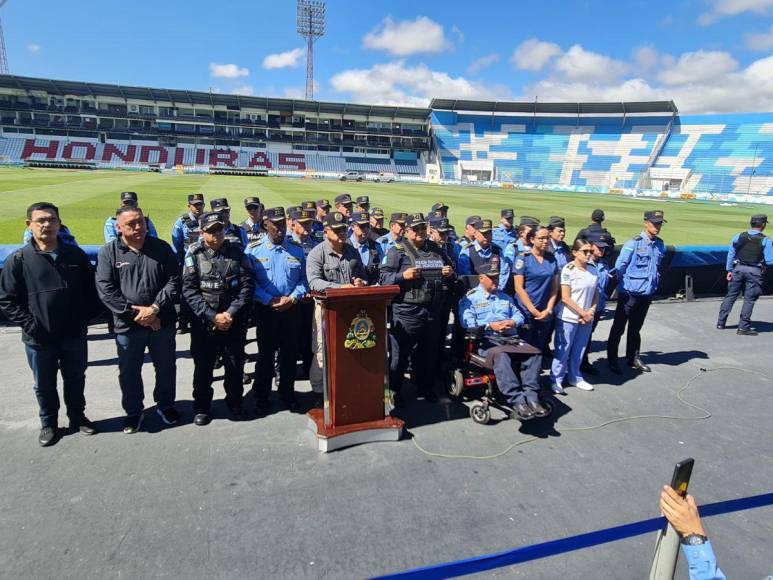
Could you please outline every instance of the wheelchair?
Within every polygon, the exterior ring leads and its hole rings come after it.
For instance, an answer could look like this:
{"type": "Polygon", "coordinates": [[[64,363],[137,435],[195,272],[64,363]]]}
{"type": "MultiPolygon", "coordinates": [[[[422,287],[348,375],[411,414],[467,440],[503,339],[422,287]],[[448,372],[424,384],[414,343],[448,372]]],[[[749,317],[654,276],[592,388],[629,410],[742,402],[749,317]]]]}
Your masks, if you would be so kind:
{"type": "MultiPolygon", "coordinates": [[[[497,387],[495,374],[493,368],[486,357],[478,354],[478,349],[482,339],[482,328],[466,332],[465,337],[466,344],[462,360],[455,367],[449,393],[456,398],[465,398],[476,401],[470,408],[470,415],[473,421],[479,424],[488,424],[491,419],[491,407],[501,410],[508,418],[513,418],[523,422],[546,417],[553,413],[553,406],[550,401],[540,399],[541,405],[546,409],[545,413],[528,417],[522,416],[502,400],[502,396],[497,387]]],[[[508,344],[532,356],[538,356],[541,352],[521,339],[517,339],[508,344]]]]}

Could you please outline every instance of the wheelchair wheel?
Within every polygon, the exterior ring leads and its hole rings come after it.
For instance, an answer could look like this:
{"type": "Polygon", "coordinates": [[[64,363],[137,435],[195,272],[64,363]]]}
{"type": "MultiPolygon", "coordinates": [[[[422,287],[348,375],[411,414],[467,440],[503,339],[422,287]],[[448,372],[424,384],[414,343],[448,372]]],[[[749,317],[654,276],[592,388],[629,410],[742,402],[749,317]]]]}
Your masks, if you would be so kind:
{"type": "Polygon", "coordinates": [[[452,383],[450,389],[450,394],[454,397],[458,397],[462,395],[464,388],[464,377],[462,371],[457,369],[453,372],[453,376],[452,383]]]}
{"type": "Polygon", "coordinates": [[[470,415],[474,422],[481,424],[486,424],[490,421],[491,415],[490,411],[488,407],[479,403],[474,405],[470,409],[470,415]]]}

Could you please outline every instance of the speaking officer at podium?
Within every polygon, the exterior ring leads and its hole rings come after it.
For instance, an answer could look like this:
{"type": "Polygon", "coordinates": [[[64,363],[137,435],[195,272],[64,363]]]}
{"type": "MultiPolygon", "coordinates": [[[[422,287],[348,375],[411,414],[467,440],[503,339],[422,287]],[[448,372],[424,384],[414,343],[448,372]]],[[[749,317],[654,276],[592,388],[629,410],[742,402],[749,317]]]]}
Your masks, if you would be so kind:
{"type": "Polygon", "coordinates": [[[749,230],[738,234],[731,240],[726,263],[728,286],[728,292],[720,307],[717,328],[724,329],[727,319],[738,296],[743,293],[744,302],[741,312],[737,334],[742,335],[755,336],[759,333],[751,328],[750,321],[755,302],[762,293],[762,282],[765,265],[773,265],[773,245],[770,239],[762,233],[769,221],[766,215],[758,214],[751,217],[749,230]]]}
{"type": "Polygon", "coordinates": [[[191,355],[194,361],[193,391],[194,423],[200,427],[210,423],[210,411],[213,394],[213,372],[217,356],[222,355],[225,371],[224,386],[226,403],[234,420],[246,418],[242,407],[244,355],[247,321],[254,291],[254,274],[251,262],[238,245],[225,239],[225,225],[220,213],[208,212],[200,216],[201,240],[191,245],[185,258],[182,289],[184,300],[194,315],[191,324],[191,355]]]}
{"type": "Polygon", "coordinates": [[[443,340],[445,334],[440,323],[441,313],[455,275],[450,259],[438,245],[428,239],[427,222],[422,212],[407,215],[405,239],[389,250],[382,265],[380,281],[382,285],[399,285],[400,293],[392,303],[392,315],[390,333],[390,386],[395,395],[395,406],[403,405],[401,390],[404,374],[410,361],[418,394],[428,401],[438,400],[433,387],[440,374],[438,370],[438,342],[443,340]]]}
{"type": "Polygon", "coordinates": [[[307,292],[305,277],[305,261],[303,249],[286,237],[285,208],[277,207],[265,210],[264,217],[266,236],[263,241],[250,247],[248,251],[254,260],[256,281],[255,292],[255,314],[259,355],[253,389],[256,400],[256,413],[261,416],[267,413],[275,360],[278,350],[279,368],[279,398],[292,413],[300,409],[295,397],[294,386],[301,325],[301,311],[298,304],[307,292]]]}
{"type": "Polygon", "coordinates": [[[607,358],[610,370],[617,375],[621,373],[618,362],[618,346],[627,323],[626,357],[628,365],[642,372],[650,372],[651,368],[640,359],[641,330],[654,294],[659,284],[660,268],[665,252],[664,242],[658,237],[663,223],[667,223],[661,210],[644,212],[644,230],[638,235],[624,243],[615,265],[619,282],[617,306],[607,345],[607,358]]]}

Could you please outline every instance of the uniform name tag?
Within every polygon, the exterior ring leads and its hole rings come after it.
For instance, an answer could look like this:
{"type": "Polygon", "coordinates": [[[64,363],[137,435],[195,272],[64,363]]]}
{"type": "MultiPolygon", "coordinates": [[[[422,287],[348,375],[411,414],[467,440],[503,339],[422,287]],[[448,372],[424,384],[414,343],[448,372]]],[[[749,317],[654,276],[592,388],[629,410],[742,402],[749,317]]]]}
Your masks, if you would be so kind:
{"type": "Polygon", "coordinates": [[[442,260],[434,259],[417,259],[416,262],[416,267],[423,269],[442,269],[444,265],[442,260]]]}

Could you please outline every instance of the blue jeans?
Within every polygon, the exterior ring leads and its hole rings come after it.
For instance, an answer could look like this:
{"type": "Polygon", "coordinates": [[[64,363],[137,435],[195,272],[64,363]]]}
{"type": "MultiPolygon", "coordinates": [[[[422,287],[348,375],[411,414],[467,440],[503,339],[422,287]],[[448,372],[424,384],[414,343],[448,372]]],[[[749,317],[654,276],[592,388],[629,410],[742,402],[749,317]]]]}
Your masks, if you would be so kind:
{"type": "Polygon", "coordinates": [[[147,328],[135,329],[115,335],[118,350],[119,382],[122,394],[122,406],[128,416],[139,416],[144,408],[144,387],[141,372],[147,347],[155,370],[155,386],[153,396],[159,409],[167,409],[174,406],[176,390],[176,350],[174,325],[168,325],[155,332],[147,328]]]}
{"type": "Polygon", "coordinates": [[[72,420],[83,416],[85,408],[84,386],[87,363],[87,340],[85,335],[82,337],[65,339],[55,344],[40,346],[25,345],[27,359],[34,378],[34,390],[39,406],[39,414],[42,427],[56,427],[58,423],[58,414],[60,402],[57,390],[57,374],[61,370],[63,382],[63,394],[68,416],[72,420]]]}
{"type": "Polygon", "coordinates": [[[551,378],[552,382],[560,384],[567,378],[572,385],[584,380],[580,370],[580,366],[593,328],[592,323],[583,324],[567,322],[558,318],[556,327],[554,356],[551,368],[551,378]]]}

